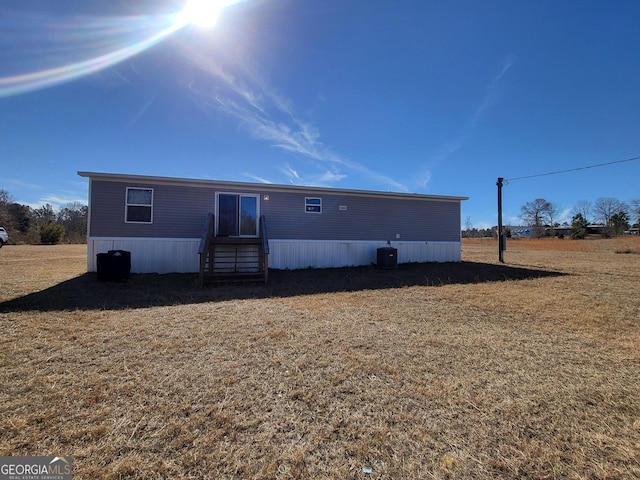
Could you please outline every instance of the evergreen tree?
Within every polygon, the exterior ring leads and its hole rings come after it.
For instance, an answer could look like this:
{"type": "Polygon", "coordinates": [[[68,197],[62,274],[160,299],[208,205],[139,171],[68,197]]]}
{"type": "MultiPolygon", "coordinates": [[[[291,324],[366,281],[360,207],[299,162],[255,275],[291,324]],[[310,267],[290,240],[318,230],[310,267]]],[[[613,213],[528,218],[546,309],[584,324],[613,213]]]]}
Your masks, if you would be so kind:
{"type": "Polygon", "coordinates": [[[625,211],[619,211],[611,216],[610,220],[611,232],[614,235],[621,235],[630,228],[628,216],[625,211]]]}
{"type": "Polygon", "coordinates": [[[60,243],[63,239],[65,234],[65,230],[63,226],[50,221],[45,223],[40,226],[40,237],[41,243],[46,244],[56,244],[60,243]]]}
{"type": "Polygon", "coordinates": [[[571,226],[572,229],[571,234],[571,239],[583,239],[587,236],[587,232],[588,220],[580,213],[578,213],[572,217],[572,221],[571,226]]]}

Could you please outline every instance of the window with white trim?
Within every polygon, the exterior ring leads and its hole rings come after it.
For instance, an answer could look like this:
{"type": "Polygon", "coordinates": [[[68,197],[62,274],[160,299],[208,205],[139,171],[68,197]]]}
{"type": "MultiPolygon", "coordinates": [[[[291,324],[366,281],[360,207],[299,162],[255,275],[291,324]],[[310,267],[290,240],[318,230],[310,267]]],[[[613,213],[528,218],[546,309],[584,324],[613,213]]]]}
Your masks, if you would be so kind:
{"type": "Polygon", "coordinates": [[[322,213],[322,198],[316,197],[305,197],[305,213],[322,213]]]}
{"type": "Polygon", "coordinates": [[[152,223],[153,213],[153,189],[147,188],[127,187],[126,192],[125,223],[152,223]]]}

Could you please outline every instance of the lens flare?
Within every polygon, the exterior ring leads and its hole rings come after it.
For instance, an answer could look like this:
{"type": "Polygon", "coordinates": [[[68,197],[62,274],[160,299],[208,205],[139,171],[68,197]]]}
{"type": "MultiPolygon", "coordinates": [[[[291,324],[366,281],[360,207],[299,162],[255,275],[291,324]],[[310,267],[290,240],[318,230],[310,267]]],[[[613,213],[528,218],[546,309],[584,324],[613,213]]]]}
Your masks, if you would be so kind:
{"type": "Polygon", "coordinates": [[[56,16],[19,12],[0,16],[0,97],[14,96],[64,83],[112,66],[142,52],[191,24],[198,25],[215,21],[223,9],[239,1],[191,0],[181,11],[169,14],[106,17],[96,16],[56,16]]]}

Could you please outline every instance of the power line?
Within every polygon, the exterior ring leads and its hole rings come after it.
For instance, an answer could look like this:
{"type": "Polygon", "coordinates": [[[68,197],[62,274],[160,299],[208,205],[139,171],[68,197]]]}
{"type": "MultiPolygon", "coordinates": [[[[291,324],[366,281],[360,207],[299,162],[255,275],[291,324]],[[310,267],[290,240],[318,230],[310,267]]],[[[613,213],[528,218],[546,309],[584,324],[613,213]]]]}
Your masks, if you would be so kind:
{"type": "Polygon", "coordinates": [[[557,171],[546,173],[527,176],[505,179],[506,182],[517,180],[527,179],[545,176],[547,176],[576,171],[606,166],[621,163],[629,162],[633,161],[640,160],[640,156],[636,157],[620,160],[604,163],[581,167],[557,171]]]}

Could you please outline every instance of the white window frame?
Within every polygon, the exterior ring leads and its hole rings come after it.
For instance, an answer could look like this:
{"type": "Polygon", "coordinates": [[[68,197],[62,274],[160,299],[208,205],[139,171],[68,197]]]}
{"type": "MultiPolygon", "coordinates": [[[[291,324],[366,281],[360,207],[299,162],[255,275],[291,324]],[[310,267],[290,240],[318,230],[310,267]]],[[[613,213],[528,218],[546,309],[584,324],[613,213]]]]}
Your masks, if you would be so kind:
{"type": "Polygon", "coordinates": [[[140,224],[153,224],[153,217],[154,213],[153,209],[154,199],[154,189],[147,187],[127,187],[125,195],[125,223],[140,224]],[[151,192],[151,199],[150,204],[137,204],[128,202],[129,195],[128,194],[130,190],[145,190],[151,192]],[[149,207],[150,211],[150,221],[137,221],[128,219],[128,211],[129,207],[149,207]]]}
{"type": "Polygon", "coordinates": [[[312,214],[322,214],[322,198],[320,197],[305,197],[305,213],[312,214]],[[319,201],[319,203],[309,203],[310,200],[319,201]],[[316,207],[320,209],[317,211],[315,210],[316,207]]]}

